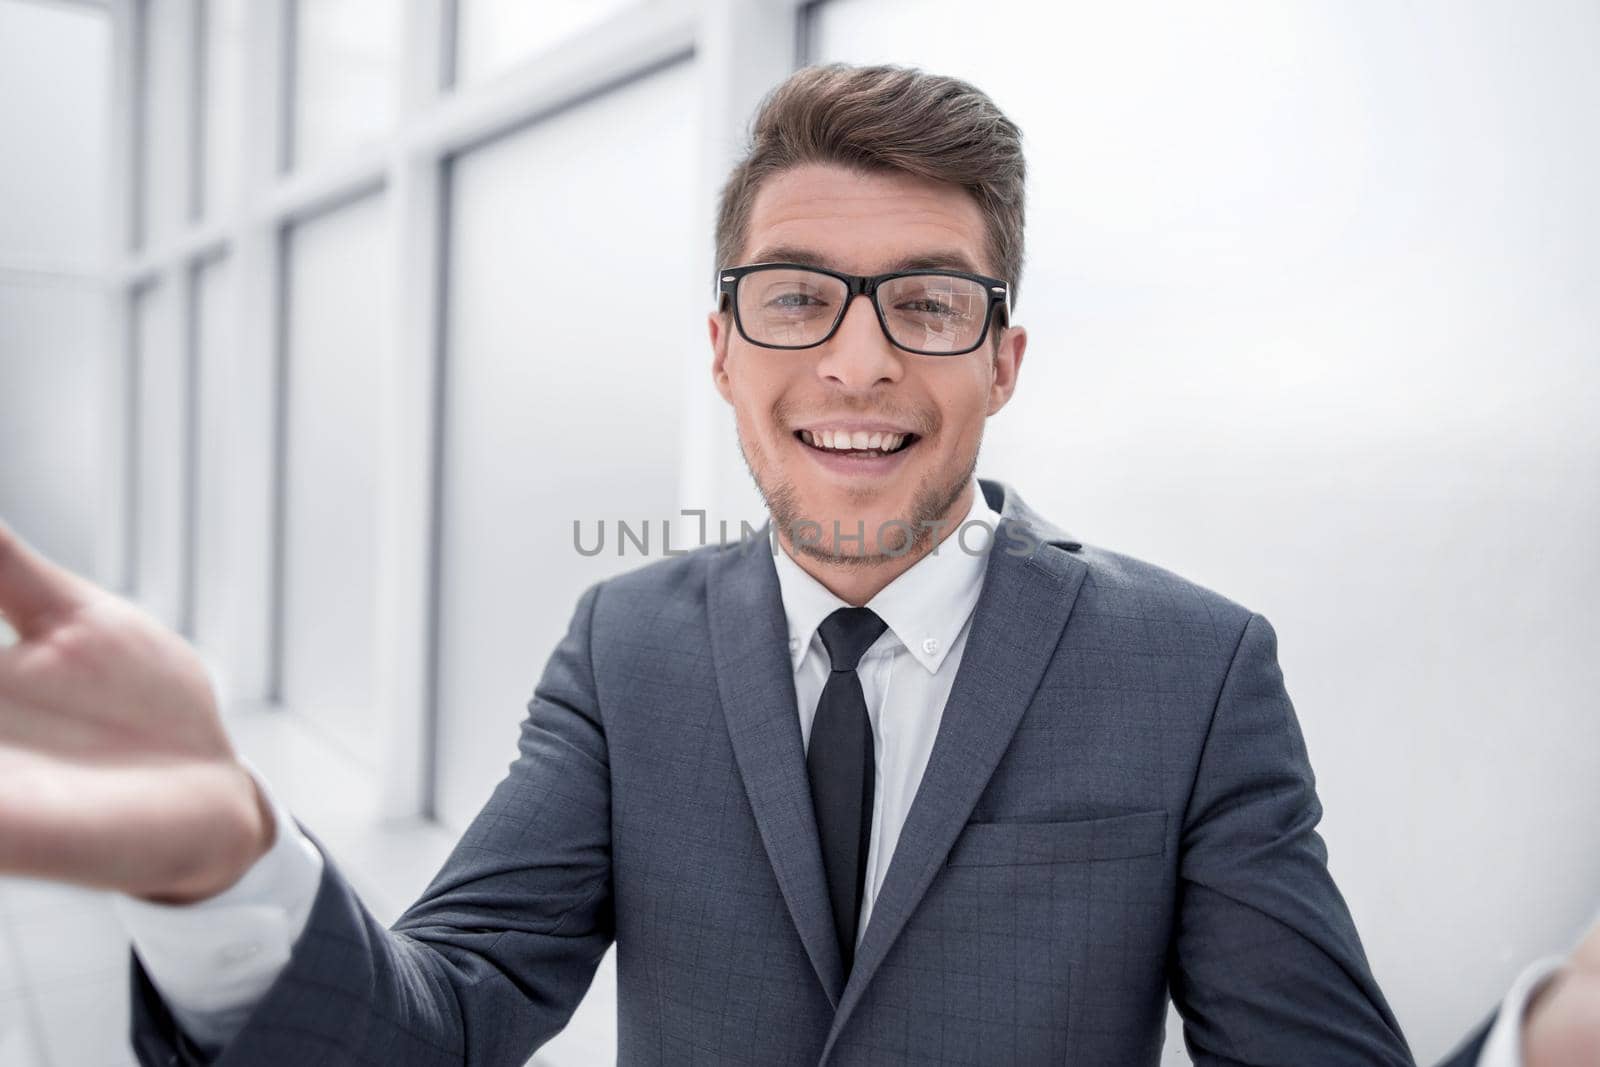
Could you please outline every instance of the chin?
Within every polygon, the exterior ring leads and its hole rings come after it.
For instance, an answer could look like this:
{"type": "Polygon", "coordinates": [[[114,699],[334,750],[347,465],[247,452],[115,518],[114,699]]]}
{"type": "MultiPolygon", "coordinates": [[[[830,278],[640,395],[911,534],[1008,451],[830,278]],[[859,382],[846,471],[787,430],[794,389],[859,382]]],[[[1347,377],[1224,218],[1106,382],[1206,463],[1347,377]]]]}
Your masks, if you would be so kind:
{"type": "Polygon", "coordinates": [[[904,486],[876,487],[868,491],[830,485],[796,486],[791,522],[797,535],[807,521],[818,524],[818,536],[808,546],[818,553],[832,557],[893,554],[899,550],[913,513],[910,484],[904,486]],[[840,536],[835,542],[835,522],[840,536]]]}
{"type": "Polygon", "coordinates": [[[790,536],[796,550],[844,561],[854,558],[877,562],[913,550],[917,539],[933,535],[920,525],[946,513],[971,476],[970,464],[965,478],[956,477],[957,471],[928,471],[926,461],[939,446],[939,439],[924,440],[917,436],[896,458],[870,457],[863,463],[840,462],[834,457],[819,458],[812,447],[783,429],[776,440],[764,436],[753,442],[741,432],[740,445],[747,465],[779,531],[790,536]],[[833,523],[837,522],[841,536],[835,541],[833,523]]]}

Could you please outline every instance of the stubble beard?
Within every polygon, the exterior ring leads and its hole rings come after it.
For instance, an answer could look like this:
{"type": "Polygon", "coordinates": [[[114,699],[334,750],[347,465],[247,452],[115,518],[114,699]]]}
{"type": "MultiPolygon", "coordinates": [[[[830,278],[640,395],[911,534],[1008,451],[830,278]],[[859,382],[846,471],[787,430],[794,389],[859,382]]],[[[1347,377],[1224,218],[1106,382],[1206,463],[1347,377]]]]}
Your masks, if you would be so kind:
{"type": "Polygon", "coordinates": [[[937,471],[924,476],[915,493],[909,515],[884,521],[878,530],[866,529],[860,542],[853,537],[862,530],[838,527],[860,551],[852,553],[838,551],[847,538],[831,539],[836,519],[813,519],[805,515],[793,482],[779,478],[765,485],[750,454],[752,450],[761,455],[759,445],[747,446],[742,433],[736,433],[741,456],[777,527],[794,550],[833,567],[868,568],[923,555],[931,546],[934,536],[950,534],[951,511],[976,470],[977,448],[958,474],[946,481],[939,481],[937,471]],[[816,542],[792,535],[809,523],[814,523],[822,537],[816,542]],[[879,551],[866,551],[873,546],[879,551]]]}

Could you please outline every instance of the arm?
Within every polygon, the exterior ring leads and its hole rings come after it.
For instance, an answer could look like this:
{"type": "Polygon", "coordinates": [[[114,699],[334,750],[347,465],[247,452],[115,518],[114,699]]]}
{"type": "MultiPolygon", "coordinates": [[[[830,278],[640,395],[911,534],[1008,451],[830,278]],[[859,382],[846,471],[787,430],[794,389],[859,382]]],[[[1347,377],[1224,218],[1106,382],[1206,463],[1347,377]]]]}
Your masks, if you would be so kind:
{"type": "Polygon", "coordinates": [[[1587,1067],[1600,1062],[1600,914],[1598,914],[1567,957],[1551,956],[1533,963],[1521,973],[1499,1010],[1499,1015],[1482,1048],[1482,1057],[1474,1062],[1464,1058],[1453,1059],[1446,1067],[1569,1067],[1587,1067]]]}
{"type": "Polygon", "coordinates": [[[304,929],[322,877],[323,856],[258,774],[254,778],[269,806],[274,826],[273,845],[232,888],[199,903],[178,906],[159,904],[121,894],[112,895],[113,905],[133,943],[135,980],[145,983],[147,996],[158,996],[198,1052],[215,1053],[239,1032],[249,1014],[288,963],[292,949],[304,929]]]}
{"type": "Polygon", "coordinates": [[[1245,625],[1219,693],[1182,829],[1178,921],[1169,969],[1173,999],[1183,1019],[1186,1042],[1196,1064],[1413,1064],[1404,1038],[1371,973],[1350,914],[1327,869],[1327,850],[1315,828],[1322,814],[1307,753],[1276,657],[1276,634],[1265,618],[1253,614],[1245,625]]]}
{"type": "MultiPolygon", "coordinates": [[[[324,851],[322,875],[306,926],[285,966],[216,1061],[219,1065],[446,1064],[520,1064],[568,1022],[612,939],[609,765],[589,654],[590,625],[599,586],[584,593],[566,636],[549,661],[522,723],[518,758],[420,899],[387,931],[369,913],[324,851]]],[[[164,1064],[190,1053],[134,959],[134,1032],[141,1063],[164,1064]]]]}
{"type": "Polygon", "coordinates": [[[1548,957],[1529,965],[1518,977],[1492,1017],[1478,1028],[1468,1040],[1441,1062],[1440,1067],[1520,1067],[1524,1062],[1521,1051],[1526,1010],[1535,992],[1554,975],[1562,960],[1558,957],[1548,957]]]}

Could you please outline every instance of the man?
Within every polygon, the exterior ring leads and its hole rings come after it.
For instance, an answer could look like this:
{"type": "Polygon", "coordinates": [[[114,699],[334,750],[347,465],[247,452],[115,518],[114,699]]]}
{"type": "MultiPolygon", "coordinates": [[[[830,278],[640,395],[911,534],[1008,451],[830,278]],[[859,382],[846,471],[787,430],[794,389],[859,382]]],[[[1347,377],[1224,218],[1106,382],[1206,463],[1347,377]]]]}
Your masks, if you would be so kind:
{"type": "MultiPolygon", "coordinates": [[[[1010,486],[973,478],[984,424],[1014,393],[1028,337],[1010,318],[1022,262],[1023,164],[1018,130],[969,84],[908,70],[831,67],[802,70],[768,98],[723,196],[717,231],[719,306],[709,317],[713,383],[737,414],[739,445],[773,517],[762,537],[654,563],[587,589],[527,708],[517,761],[423,896],[387,931],[370,916],[328,857],[233,754],[194,656],[144,616],[7,540],[0,540],[0,602],[25,640],[0,660],[6,775],[0,782],[0,869],[120,889],[133,936],[134,1043],[142,1062],[518,1064],[565,1025],[611,941],[618,943],[619,1059],[625,1063],[1157,1063],[1169,993],[1201,1063],[1408,1064],[1412,1059],[1327,869],[1312,772],[1264,618],[1165,570],[1075,540],[1031,511],[1010,486]]],[[[1577,969],[1540,1002],[1592,1004],[1577,969]]],[[[1526,992],[1515,992],[1499,1032],[1517,1039],[1526,992]]]]}

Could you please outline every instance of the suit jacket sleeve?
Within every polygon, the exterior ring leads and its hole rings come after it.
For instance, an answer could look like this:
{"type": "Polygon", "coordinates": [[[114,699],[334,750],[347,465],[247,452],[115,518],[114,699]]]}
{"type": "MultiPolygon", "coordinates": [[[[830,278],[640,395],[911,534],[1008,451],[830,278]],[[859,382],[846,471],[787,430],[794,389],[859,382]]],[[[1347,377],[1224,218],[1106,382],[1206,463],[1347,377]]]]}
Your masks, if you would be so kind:
{"type": "Polygon", "coordinates": [[[1184,1021],[1185,1040],[1196,1064],[1363,1064],[1413,1064],[1402,1033],[1372,974],[1349,911],[1328,870],[1326,846],[1315,830],[1322,812],[1303,738],[1279,668],[1275,632],[1265,618],[1254,614],[1246,622],[1219,693],[1182,830],[1178,915],[1170,969],[1172,997],[1184,1021]]]}
{"type": "MultiPolygon", "coordinates": [[[[423,895],[388,930],[372,917],[333,863],[326,862],[309,919],[286,968],[214,1062],[222,1065],[521,1064],[569,1021],[614,935],[611,889],[609,765],[590,654],[590,631],[599,585],[582,596],[567,633],[547,664],[521,727],[518,757],[423,895]]],[[[134,956],[132,1038],[140,1062],[147,1065],[203,1062],[200,1051],[178,1030],[134,956]]]]}
{"type": "MultiPolygon", "coordinates": [[[[1487,1067],[1480,1062],[1488,1036],[1500,1017],[1498,1012],[1489,1017],[1443,1060],[1439,1063],[1438,1067],[1487,1067]]],[[[1516,1060],[1512,1062],[1513,1067],[1521,1060],[1516,1060]]]]}

